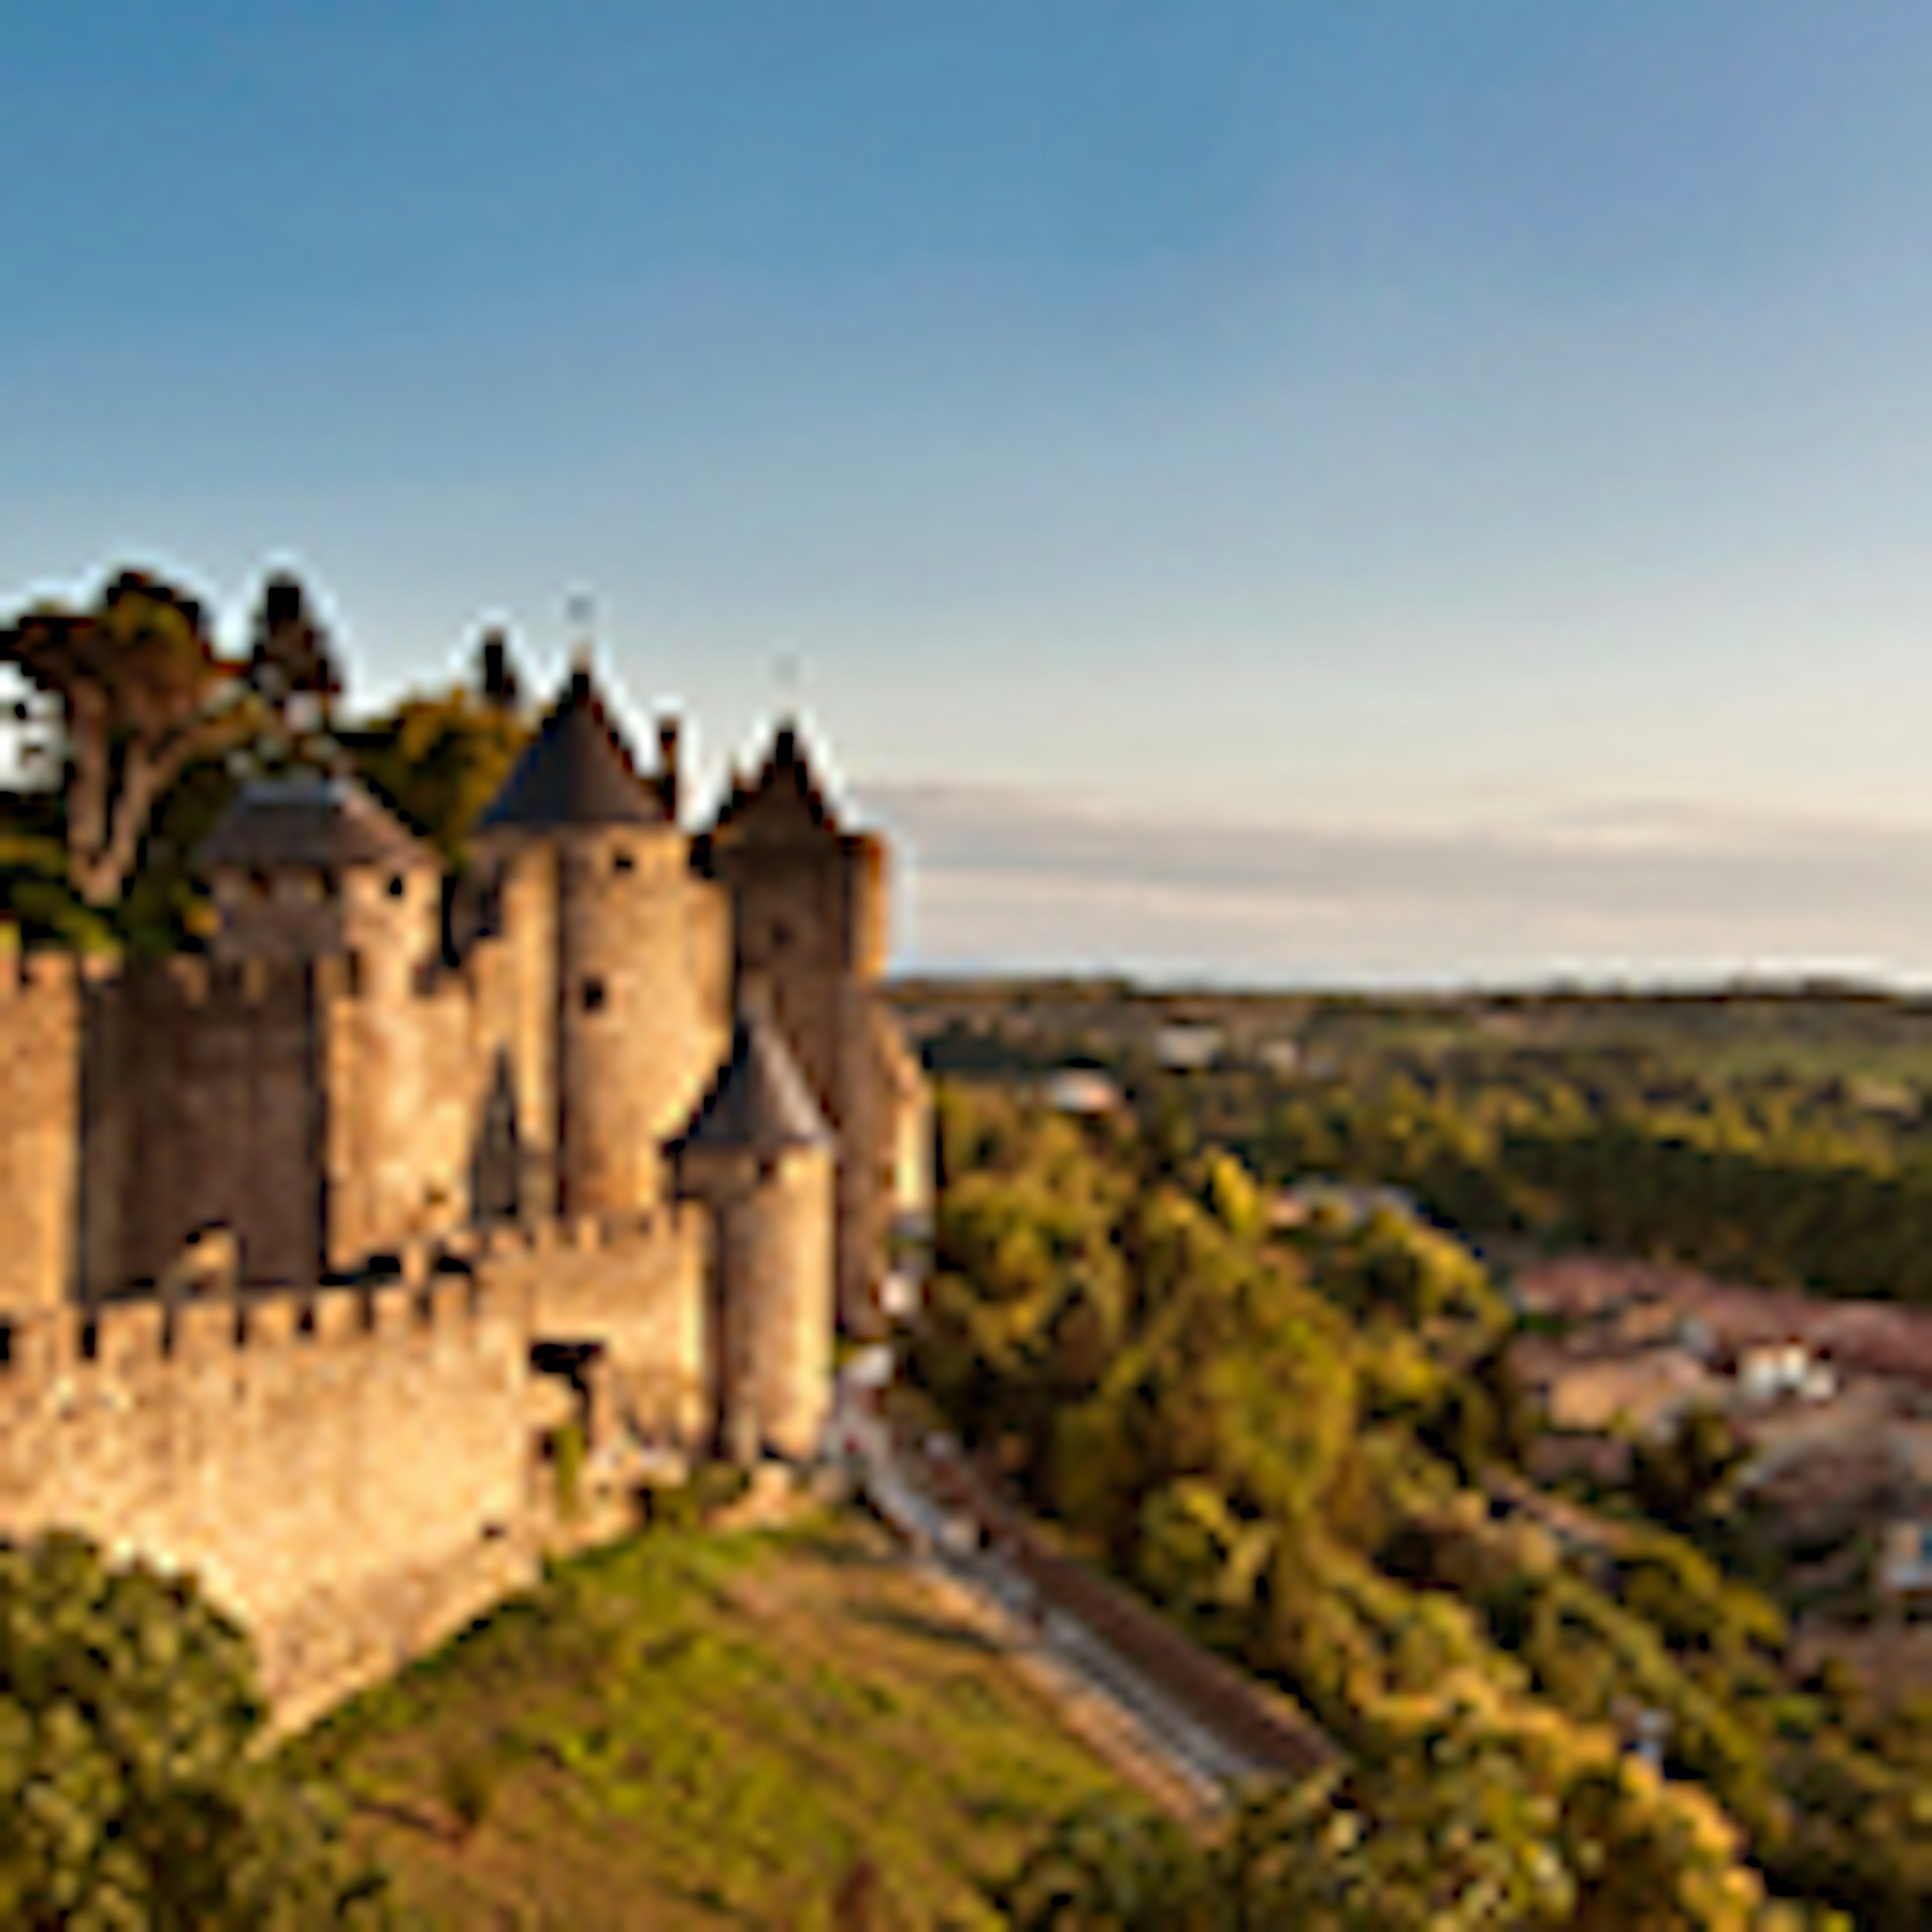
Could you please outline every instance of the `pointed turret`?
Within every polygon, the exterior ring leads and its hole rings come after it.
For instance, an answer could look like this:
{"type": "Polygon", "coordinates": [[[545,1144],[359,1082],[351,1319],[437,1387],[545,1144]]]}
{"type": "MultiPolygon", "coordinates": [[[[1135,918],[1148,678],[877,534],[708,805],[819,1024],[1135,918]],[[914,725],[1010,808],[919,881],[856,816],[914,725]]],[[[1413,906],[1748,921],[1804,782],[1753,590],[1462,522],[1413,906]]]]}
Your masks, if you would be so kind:
{"type": "Polygon", "coordinates": [[[841,1318],[853,1334],[869,1334],[874,1328],[890,1207],[880,1178],[890,1158],[890,1113],[884,1070],[875,1048],[877,1019],[870,1005],[886,957],[886,848],[876,835],[844,830],[795,721],[782,721],[755,779],[737,782],[695,855],[701,868],[731,892],[735,986],[770,988],[772,1022],[836,1136],[838,1182],[838,1275],[841,1318]]]}
{"type": "Polygon", "coordinates": [[[530,1111],[545,1112],[552,1124],[550,1178],[532,1183],[557,1210],[572,1216],[648,1212],[663,1198],[663,1144],[686,1124],[725,1050],[730,1027],[728,904],[713,885],[692,874],[688,842],[668,808],[669,787],[640,776],[586,664],[580,664],[478,825],[478,887],[487,927],[503,932],[523,953],[521,1027],[542,1062],[530,1111]]]}
{"type": "Polygon", "coordinates": [[[683,1137],[670,1148],[681,1193],[706,1204],[717,1217],[718,1440],[725,1454],[746,1464],[770,1454],[800,1460],[816,1452],[826,1418],[834,1325],[834,1138],[779,1034],[754,997],[740,1016],[731,1056],[683,1137]]]}
{"type": "Polygon", "coordinates": [[[788,717],[778,724],[771,751],[756,778],[748,782],[737,778],[718,812],[711,836],[716,842],[784,842],[798,838],[836,837],[840,831],[839,818],[822,781],[813,770],[795,721],[788,717]]]}
{"type": "Polygon", "coordinates": [[[423,865],[440,868],[439,859],[354,779],[305,771],[283,776],[250,779],[242,785],[194,854],[197,868],[209,875],[227,868],[266,871],[288,866],[328,871],[357,865],[390,868],[423,865]]]}
{"type": "Polygon", "coordinates": [[[587,667],[580,667],[479,820],[479,830],[520,830],[541,832],[572,827],[663,824],[667,818],[661,792],[638,775],[630,750],[611,722],[587,667]]]}
{"type": "Polygon", "coordinates": [[[775,1026],[759,1006],[752,1004],[737,1022],[730,1057],[676,1150],[733,1150],[766,1155],[791,1146],[830,1147],[833,1133],[775,1026]]]}

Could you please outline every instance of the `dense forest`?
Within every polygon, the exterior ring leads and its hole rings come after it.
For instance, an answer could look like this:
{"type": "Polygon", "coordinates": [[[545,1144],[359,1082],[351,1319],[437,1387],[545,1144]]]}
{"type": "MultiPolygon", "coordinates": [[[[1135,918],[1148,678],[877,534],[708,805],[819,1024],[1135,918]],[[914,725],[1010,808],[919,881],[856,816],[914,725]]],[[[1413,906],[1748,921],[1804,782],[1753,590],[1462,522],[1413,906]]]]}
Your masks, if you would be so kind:
{"type": "Polygon", "coordinates": [[[1917,1301],[1932,1296],[1932,1011],[1922,999],[1824,985],[1658,994],[1534,993],[1370,999],[1341,995],[1161,995],[1098,981],[901,988],[900,1006],[926,1033],[928,1061],[939,1072],[1024,1084],[1070,1062],[1102,1069],[1138,1097],[1174,1108],[1274,1184],[1318,1176],[1406,1186],[1430,1217],[1480,1242],[1496,1236],[1669,1258],[1768,1286],[1917,1301]],[[1226,1045],[1212,1064],[1184,1073],[1162,1070],[1149,1045],[1171,1014],[1220,1032],[1226,1045]]]}
{"type": "Polygon", "coordinates": [[[1534,1427],[1501,1364],[1511,1316],[1483,1268],[1447,1233],[1398,1216],[1316,1220],[1289,1238],[1269,1233],[1257,1180],[1226,1148],[1194,1143],[1178,1113],[1079,1124],[995,1088],[952,1083],[944,1095],[938,1273],[915,1361],[918,1378],[967,1441],[1072,1540],[1205,1642],[1294,1694],[1342,1746],[1348,1768],[1318,1806],[1288,1793],[1244,1812],[1238,1852],[1195,1852],[1076,1820],[1041,1853],[1017,1900],[1084,1899],[1080,1924],[1235,1922],[1145,1918],[1103,1905],[1127,1870],[1170,1900],[1194,1886],[1258,1886],[1294,1923],[1742,1926],[1760,1921],[1760,1892],[1823,1903],[1875,1928],[1922,1927],[1932,1912],[1932,1705],[1880,1707],[1833,1670],[1798,1676],[1778,1610],[1693,1540],[1630,1509],[1599,1534],[1566,1538],[1504,1484],[1534,1427]],[[1640,1761],[1646,1725],[1666,1777],[1640,1761]]]}
{"type": "Polygon", "coordinates": [[[1766,1285],[1805,1286],[1829,1293],[1919,1300],[1932,1296],[1932,1136],[1913,1102],[1876,1106],[1835,1082],[1806,1082],[1774,1075],[1718,1081],[1687,1076],[1644,1059],[1595,1064],[1574,1059],[1548,1067],[1472,1075],[1395,1072],[1370,1082],[1306,1082],[1248,1121],[1239,1142],[1262,1172],[1280,1179],[1314,1172],[1393,1180],[1411,1187],[1430,1214],[1474,1233],[1510,1232],[1642,1254],[1660,1253],[1766,1285]]]}

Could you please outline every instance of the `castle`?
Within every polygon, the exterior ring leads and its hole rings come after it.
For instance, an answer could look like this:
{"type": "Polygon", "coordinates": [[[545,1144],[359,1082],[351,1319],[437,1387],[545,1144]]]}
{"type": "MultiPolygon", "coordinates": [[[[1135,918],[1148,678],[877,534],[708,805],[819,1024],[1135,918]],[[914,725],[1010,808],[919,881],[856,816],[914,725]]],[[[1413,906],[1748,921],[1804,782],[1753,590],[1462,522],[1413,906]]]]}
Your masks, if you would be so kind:
{"type": "Polygon", "coordinates": [[[311,774],[244,783],[197,854],[219,917],[207,954],[112,968],[62,955],[0,951],[0,1534],[70,1525],[124,1552],[190,1570],[252,1629],[285,1722],[394,1665],[526,1576],[558,1525],[562,1433],[573,1430],[593,1484],[660,1456],[811,1457],[827,1419],[835,1334],[878,1334],[896,1239],[920,1224],[929,1190],[926,1096],[880,997],[888,886],[882,842],[842,827],[791,726],[698,837],[682,829],[676,728],[660,728],[658,770],[640,772],[586,667],[579,668],[482,818],[460,880],[354,780],[311,774]]]}

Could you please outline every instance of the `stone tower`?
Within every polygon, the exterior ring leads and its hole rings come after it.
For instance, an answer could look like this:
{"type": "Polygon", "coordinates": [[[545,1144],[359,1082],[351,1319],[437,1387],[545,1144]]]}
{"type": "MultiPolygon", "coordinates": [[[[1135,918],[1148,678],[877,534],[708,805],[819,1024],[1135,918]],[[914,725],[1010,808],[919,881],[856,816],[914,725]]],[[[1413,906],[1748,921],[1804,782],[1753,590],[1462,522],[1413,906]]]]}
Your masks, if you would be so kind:
{"type": "Polygon", "coordinates": [[[195,853],[220,916],[206,958],[140,963],[90,992],[82,1063],[83,1103],[80,1281],[88,1299],[166,1274],[190,1236],[217,1226],[229,1231],[243,1277],[254,1282],[310,1281],[337,1262],[366,1253],[416,1223],[422,1204],[417,1149],[430,1076],[417,1019],[417,984],[440,950],[440,866],[438,860],[356,782],[310,771],[244,782],[195,853]]]}
{"type": "MultiPolygon", "coordinates": [[[[323,1264],[340,1266],[397,1241],[421,1224],[425,1212],[419,1144],[436,1079],[419,1020],[416,991],[440,955],[442,862],[352,778],[308,772],[244,783],[197,850],[196,865],[210,881],[221,922],[210,948],[216,960],[288,974],[299,964],[344,956],[353,998],[324,1015],[315,986],[290,980],[278,1001],[232,1018],[250,1029],[250,1160],[231,1186],[238,1201],[216,1217],[242,1232],[244,1262],[250,1272],[301,1280],[309,1258],[298,1228],[283,1226],[283,1203],[292,1222],[296,1173],[321,1197],[301,1218],[319,1226],[323,1264]],[[268,1177],[284,1170],[292,1178],[278,1186],[268,1177]],[[303,1039],[290,1031],[298,1010],[303,1039]]],[[[229,1063],[218,1034],[203,1042],[202,1057],[229,1063]]],[[[206,1074],[188,1082],[188,1094],[208,1090],[206,1074]]]]}
{"type": "Polygon", "coordinates": [[[550,1198],[527,1203],[531,1210],[577,1216],[637,1214],[666,1198],[662,1148],[689,1120],[724,1051],[730,1030],[728,902],[691,871],[688,842],[667,807],[673,784],[640,776],[586,669],[580,668],[482,818],[477,846],[489,907],[485,921],[517,950],[526,1030],[542,1070],[536,1076],[554,1112],[554,1173],[537,1184],[550,1198]]]}
{"type": "Polygon", "coordinates": [[[876,988],[884,969],[887,893],[884,844],[873,835],[844,832],[805,755],[795,724],[784,724],[757,779],[736,784],[700,850],[700,863],[731,893],[736,988],[769,988],[772,1018],[837,1138],[837,1304],[841,1326],[852,1334],[876,1332],[890,1208],[889,1097],[883,1070],[876,988]]]}
{"type": "Polygon", "coordinates": [[[340,954],[354,955],[362,970],[386,981],[405,981],[433,958],[440,946],[441,861],[352,779],[310,771],[244,782],[196,850],[196,866],[209,880],[220,921],[210,949],[217,960],[304,961],[340,954]]]}
{"type": "Polygon", "coordinates": [[[710,1208],[716,1222],[711,1303],[719,1448],[733,1460],[748,1464],[768,1454],[802,1460],[817,1450],[828,1412],[835,1319],[832,1277],[834,1180],[832,1135],[755,992],[738,1023],[731,1056],[688,1132],[674,1150],[680,1191],[710,1208]]]}

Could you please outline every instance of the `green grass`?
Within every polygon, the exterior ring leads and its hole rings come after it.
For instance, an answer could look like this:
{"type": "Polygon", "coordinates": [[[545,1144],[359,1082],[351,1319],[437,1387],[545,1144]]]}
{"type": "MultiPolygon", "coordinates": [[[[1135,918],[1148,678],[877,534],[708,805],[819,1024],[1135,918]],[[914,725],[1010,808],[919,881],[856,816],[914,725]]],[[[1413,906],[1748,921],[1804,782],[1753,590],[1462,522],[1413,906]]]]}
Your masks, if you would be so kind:
{"type": "Polygon", "coordinates": [[[570,1564],[422,1664],[347,1706],[290,1748],[346,1790],[367,1846],[396,1873],[402,1898],[432,1925],[829,1928],[831,1898],[862,1858],[882,1880],[892,1926],[912,1928],[994,1925],[976,1881],[1010,1864],[1051,1816],[1096,1792],[1124,1795],[1118,1780],[1064,1732],[991,1646],[933,1608],[868,1525],[830,1519],[806,1531],[727,1538],[658,1531],[570,1564]]]}

